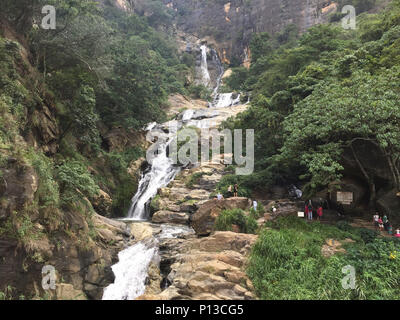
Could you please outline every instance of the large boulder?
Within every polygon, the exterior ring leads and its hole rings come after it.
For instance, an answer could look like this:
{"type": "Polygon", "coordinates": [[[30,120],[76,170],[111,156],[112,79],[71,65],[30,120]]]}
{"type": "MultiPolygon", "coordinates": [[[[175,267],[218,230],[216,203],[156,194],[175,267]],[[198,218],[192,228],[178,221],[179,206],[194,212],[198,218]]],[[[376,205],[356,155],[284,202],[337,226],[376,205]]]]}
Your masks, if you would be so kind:
{"type": "Polygon", "coordinates": [[[208,201],[201,205],[199,209],[195,213],[192,217],[191,225],[195,231],[197,235],[205,236],[210,234],[214,229],[214,224],[216,219],[223,210],[229,210],[237,208],[244,210],[249,208],[249,198],[237,197],[235,198],[230,198],[221,200],[213,199],[208,201]]]}
{"type": "Polygon", "coordinates": [[[163,210],[155,213],[152,218],[152,222],[157,223],[161,223],[180,224],[188,224],[189,220],[189,214],[182,212],[175,212],[171,211],[163,210]]]}

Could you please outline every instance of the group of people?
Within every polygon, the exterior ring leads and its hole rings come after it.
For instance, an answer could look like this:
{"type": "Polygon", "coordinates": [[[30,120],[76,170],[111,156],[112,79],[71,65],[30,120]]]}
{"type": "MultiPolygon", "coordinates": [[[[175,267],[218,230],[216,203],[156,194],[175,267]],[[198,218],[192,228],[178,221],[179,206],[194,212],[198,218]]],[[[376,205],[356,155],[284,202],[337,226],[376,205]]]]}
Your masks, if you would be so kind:
{"type": "MultiPolygon", "coordinates": [[[[235,186],[230,185],[227,190],[227,198],[236,197],[238,197],[238,188],[239,190],[238,184],[233,185],[235,186]]],[[[224,196],[219,192],[216,197],[218,201],[224,199],[224,196]]]]}
{"type": "Polygon", "coordinates": [[[232,186],[232,185],[229,186],[227,192],[228,190],[228,197],[238,197],[238,191],[239,187],[238,184],[236,184],[232,186]]]}
{"type": "Polygon", "coordinates": [[[321,219],[323,215],[323,208],[321,205],[314,207],[311,200],[307,201],[309,202],[306,202],[304,211],[305,215],[305,218],[312,222],[314,214],[315,212],[316,216],[317,220],[321,220],[321,219]]]}
{"type": "Polygon", "coordinates": [[[389,220],[386,214],[382,217],[378,214],[380,213],[376,213],[373,217],[373,222],[376,229],[380,231],[384,231],[383,230],[387,231],[389,235],[393,235],[398,238],[400,238],[400,228],[396,229],[394,235],[393,233],[393,229],[392,225],[389,220]]]}

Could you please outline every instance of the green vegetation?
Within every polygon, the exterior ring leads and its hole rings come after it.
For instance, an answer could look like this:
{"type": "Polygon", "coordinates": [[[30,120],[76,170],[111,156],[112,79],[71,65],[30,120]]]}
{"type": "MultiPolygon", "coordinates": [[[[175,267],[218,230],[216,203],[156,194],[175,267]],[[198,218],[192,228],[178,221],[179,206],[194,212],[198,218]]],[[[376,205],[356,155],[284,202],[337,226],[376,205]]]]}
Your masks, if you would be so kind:
{"type": "Polygon", "coordinates": [[[124,215],[138,184],[127,172],[130,163],[143,155],[144,151],[137,147],[119,151],[109,150],[104,141],[104,135],[108,130],[116,127],[126,130],[138,129],[150,121],[161,121],[165,119],[164,109],[169,94],[176,92],[187,94],[191,91],[187,79],[194,69],[194,57],[189,54],[179,55],[169,31],[172,26],[173,13],[158,0],[148,1],[135,10],[135,14],[125,13],[106,0],[104,6],[92,1],[24,0],[18,2],[5,0],[1,4],[1,19],[8,20],[9,26],[26,38],[25,49],[19,43],[0,37],[0,139],[0,148],[7,151],[0,158],[1,174],[9,156],[17,156],[22,166],[32,166],[39,177],[39,185],[35,200],[41,211],[56,212],[59,208],[68,209],[75,200],[84,203],[96,196],[100,188],[110,194],[112,199],[112,214],[119,216],[124,215]],[[40,133],[45,130],[55,131],[52,142],[58,147],[56,153],[31,149],[27,152],[27,146],[20,143],[19,135],[35,137],[40,147],[50,141],[41,141],[40,133]],[[31,21],[41,21],[43,5],[54,5],[57,9],[57,31],[44,30],[31,21]],[[29,61],[24,57],[23,49],[33,58],[29,61]],[[48,130],[46,122],[51,122],[52,127],[48,130]]]}
{"type": "MultiPolygon", "coordinates": [[[[250,108],[235,120],[226,121],[225,128],[255,129],[255,173],[250,176],[233,178],[245,189],[252,190],[274,184],[301,183],[308,186],[312,194],[343,177],[345,153],[353,163],[357,164],[366,184],[370,186],[371,204],[375,202],[376,179],[372,173],[365,169],[358,159],[363,149],[374,148],[378,156],[384,159],[391,171],[391,184],[400,191],[400,151],[398,144],[400,133],[398,124],[400,112],[399,70],[400,34],[399,29],[400,1],[394,0],[386,10],[378,14],[362,14],[357,17],[358,30],[346,30],[335,24],[313,26],[300,37],[292,26],[273,37],[265,33],[255,35],[251,43],[253,63],[250,69],[237,68],[233,70],[233,75],[227,82],[233,90],[252,90],[252,103],[250,108]]],[[[353,1],[359,12],[369,9],[375,1],[353,1]]]]}
{"type": "Polygon", "coordinates": [[[341,300],[352,299],[397,299],[400,294],[400,262],[398,254],[400,249],[400,240],[377,238],[371,241],[365,242],[360,237],[361,229],[351,229],[347,231],[343,231],[334,226],[324,225],[318,222],[310,224],[296,217],[291,217],[280,219],[270,224],[273,229],[263,230],[252,251],[247,272],[252,280],[260,299],[291,299],[312,300],[335,299],[341,300]],[[327,258],[322,255],[321,248],[327,238],[338,240],[350,238],[356,242],[344,244],[347,253],[338,253],[327,258]],[[356,277],[355,289],[342,289],[342,279],[347,275],[342,272],[342,268],[349,265],[355,267],[356,277]]]}
{"type": "Polygon", "coordinates": [[[233,209],[231,210],[225,210],[221,212],[217,219],[215,223],[215,230],[222,231],[232,231],[235,224],[241,233],[250,233],[254,234],[257,232],[258,226],[256,221],[252,215],[246,215],[244,211],[240,209],[233,209]]]}

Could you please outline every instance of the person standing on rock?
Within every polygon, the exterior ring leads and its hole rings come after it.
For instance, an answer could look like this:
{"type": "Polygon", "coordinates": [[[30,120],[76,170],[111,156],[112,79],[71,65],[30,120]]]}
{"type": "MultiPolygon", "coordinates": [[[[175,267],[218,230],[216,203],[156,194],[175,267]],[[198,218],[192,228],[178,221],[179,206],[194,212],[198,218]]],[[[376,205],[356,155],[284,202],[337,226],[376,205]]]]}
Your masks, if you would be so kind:
{"type": "Polygon", "coordinates": [[[232,185],[229,185],[227,192],[228,190],[228,198],[232,197],[233,194],[232,189],[232,185]]]}
{"type": "Polygon", "coordinates": [[[234,197],[238,197],[238,184],[235,184],[234,187],[234,197]]]}
{"type": "Polygon", "coordinates": [[[253,208],[257,213],[257,208],[258,204],[256,200],[254,200],[253,203],[253,208]]]}

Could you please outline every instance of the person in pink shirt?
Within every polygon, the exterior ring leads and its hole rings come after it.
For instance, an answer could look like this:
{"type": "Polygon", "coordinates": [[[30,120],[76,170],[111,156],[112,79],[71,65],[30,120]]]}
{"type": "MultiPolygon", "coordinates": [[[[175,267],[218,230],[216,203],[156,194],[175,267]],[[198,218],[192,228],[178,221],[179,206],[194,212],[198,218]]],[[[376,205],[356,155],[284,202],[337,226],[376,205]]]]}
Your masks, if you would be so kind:
{"type": "Polygon", "coordinates": [[[400,238],[400,229],[397,229],[395,232],[394,236],[398,238],[400,238]]]}
{"type": "Polygon", "coordinates": [[[380,217],[379,216],[378,222],[379,226],[379,230],[382,231],[383,231],[384,227],[382,218],[380,217]]]}

